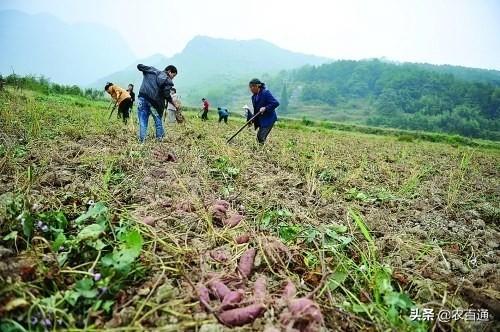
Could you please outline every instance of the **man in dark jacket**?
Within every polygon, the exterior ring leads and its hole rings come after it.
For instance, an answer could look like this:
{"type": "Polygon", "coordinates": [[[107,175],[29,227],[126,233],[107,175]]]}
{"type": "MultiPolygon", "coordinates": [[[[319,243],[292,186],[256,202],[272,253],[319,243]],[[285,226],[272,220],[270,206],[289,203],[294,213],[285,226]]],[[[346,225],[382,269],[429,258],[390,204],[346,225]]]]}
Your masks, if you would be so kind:
{"type": "Polygon", "coordinates": [[[265,84],[258,79],[252,79],[249,83],[249,88],[252,94],[252,101],[254,113],[253,115],[249,110],[247,116],[247,120],[257,114],[257,116],[253,121],[255,128],[258,129],[257,135],[257,139],[260,144],[263,144],[266,140],[277,119],[277,117],[275,109],[279,106],[279,102],[274,98],[270,91],[266,89],[265,84]]]}
{"type": "Polygon", "coordinates": [[[163,123],[161,119],[167,103],[172,102],[170,90],[174,85],[172,81],[177,74],[177,70],[175,66],[171,65],[167,66],[163,72],[155,68],[140,64],[136,67],[143,73],[143,79],[138,96],[139,142],[144,142],[147,132],[149,114],[153,117],[155,123],[157,140],[162,140],[164,133],[163,123]]]}

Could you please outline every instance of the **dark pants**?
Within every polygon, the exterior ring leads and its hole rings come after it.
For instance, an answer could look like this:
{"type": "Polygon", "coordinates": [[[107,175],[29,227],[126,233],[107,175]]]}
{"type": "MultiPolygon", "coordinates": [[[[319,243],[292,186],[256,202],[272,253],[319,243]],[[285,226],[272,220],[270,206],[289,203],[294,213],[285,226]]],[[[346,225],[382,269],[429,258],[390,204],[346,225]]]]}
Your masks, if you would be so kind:
{"type": "Polygon", "coordinates": [[[260,144],[264,144],[270,132],[274,125],[274,123],[267,127],[259,127],[257,134],[257,139],[260,144]]]}
{"type": "Polygon", "coordinates": [[[208,120],[208,110],[203,110],[203,113],[201,119],[204,121],[208,120]]]}
{"type": "Polygon", "coordinates": [[[129,98],[128,98],[124,100],[118,105],[118,116],[122,118],[124,123],[127,124],[127,123],[129,116],[129,112],[132,106],[132,100],[129,98]]]}
{"type": "Polygon", "coordinates": [[[223,119],[226,124],[227,124],[228,118],[227,114],[226,116],[223,116],[219,115],[219,121],[218,119],[219,124],[223,119]]]}

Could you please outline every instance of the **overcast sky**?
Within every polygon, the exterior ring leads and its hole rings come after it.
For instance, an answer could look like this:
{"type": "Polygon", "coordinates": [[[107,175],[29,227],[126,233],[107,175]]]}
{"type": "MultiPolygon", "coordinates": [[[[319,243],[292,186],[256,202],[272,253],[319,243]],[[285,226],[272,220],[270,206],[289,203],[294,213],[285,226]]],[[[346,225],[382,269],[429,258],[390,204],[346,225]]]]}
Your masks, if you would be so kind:
{"type": "Polygon", "coordinates": [[[30,13],[49,13],[67,22],[95,22],[107,25],[121,32],[135,54],[139,57],[144,57],[157,53],[171,55],[180,51],[192,37],[199,35],[235,39],[245,39],[262,38],[290,50],[340,59],[357,59],[377,57],[385,57],[392,60],[461,65],[475,67],[500,69],[500,0],[357,0],[333,1],[305,0],[301,1],[281,0],[216,0],[206,1],[184,0],[126,0],[121,1],[99,0],[0,0],[0,9],[16,9],[30,13]]]}

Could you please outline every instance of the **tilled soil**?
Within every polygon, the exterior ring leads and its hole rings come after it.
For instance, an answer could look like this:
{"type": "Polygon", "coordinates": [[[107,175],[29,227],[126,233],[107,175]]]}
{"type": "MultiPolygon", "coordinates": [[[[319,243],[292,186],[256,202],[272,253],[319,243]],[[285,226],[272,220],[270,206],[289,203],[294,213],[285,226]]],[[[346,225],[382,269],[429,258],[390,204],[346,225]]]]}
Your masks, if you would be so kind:
{"type": "MultiPolygon", "coordinates": [[[[64,136],[53,139],[31,141],[25,145],[26,155],[4,161],[0,177],[1,199],[22,192],[28,196],[33,210],[48,211],[53,210],[64,211],[71,219],[85,211],[88,201],[106,201],[109,206],[128,215],[153,236],[152,252],[142,258],[149,268],[143,279],[120,293],[112,316],[98,315],[93,319],[96,328],[106,329],[131,325],[169,330],[219,331],[225,328],[200,306],[193,285],[207,281],[212,275],[232,276],[242,252],[249,246],[259,249],[254,272],[248,280],[242,280],[242,289],[250,289],[258,274],[268,277],[269,309],[261,318],[241,329],[260,330],[280,325],[276,302],[287,278],[294,280],[301,294],[306,294],[322,283],[322,270],[311,269],[304,264],[305,243],[299,239],[286,243],[290,253],[267,265],[265,250],[271,237],[283,242],[275,232],[261,225],[266,211],[287,210],[290,214],[286,222],[296,225],[315,227],[331,223],[347,226],[350,234],[362,242],[362,237],[349,216],[348,209],[357,208],[372,233],[381,262],[391,268],[394,282],[418,304],[434,308],[451,307],[488,309],[493,321],[476,325],[466,322],[453,324],[431,323],[437,329],[494,329],[500,317],[500,231],[499,227],[500,153],[424,142],[400,142],[392,138],[331,132],[306,132],[276,127],[265,147],[259,147],[254,141],[253,132],[245,130],[230,146],[223,141],[237,125],[226,128],[192,118],[185,126],[167,127],[166,139],[161,144],[151,141],[142,146],[137,143],[131,127],[109,134],[98,134],[74,139],[64,136]],[[209,206],[217,198],[229,201],[231,213],[244,215],[243,221],[235,228],[222,227],[213,221],[209,206]],[[248,233],[250,244],[237,244],[234,238],[248,233]],[[210,255],[214,250],[227,256],[223,261],[213,259],[210,255]],[[28,183],[24,175],[29,165],[34,173],[28,183]],[[469,160],[466,167],[461,162],[465,155],[469,160]],[[136,317],[139,307],[144,316],[136,317]]],[[[337,289],[329,298],[318,296],[326,330],[378,330],[384,327],[364,316],[344,310],[341,304],[346,295],[337,289]]],[[[2,281],[12,280],[29,263],[30,257],[21,251],[0,246],[2,281]]]]}

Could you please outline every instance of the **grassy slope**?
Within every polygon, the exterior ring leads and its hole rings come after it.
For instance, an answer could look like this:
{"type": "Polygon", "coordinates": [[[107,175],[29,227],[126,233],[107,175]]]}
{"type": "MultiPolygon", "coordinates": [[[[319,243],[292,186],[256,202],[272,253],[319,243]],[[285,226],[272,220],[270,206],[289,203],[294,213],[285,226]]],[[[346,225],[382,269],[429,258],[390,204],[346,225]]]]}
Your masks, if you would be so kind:
{"type": "MultiPolygon", "coordinates": [[[[61,319],[64,326],[79,327],[128,326],[128,330],[159,326],[174,331],[217,323],[213,317],[202,312],[187,281],[196,283],[209,271],[232,271],[238,257],[248,245],[235,245],[233,238],[245,232],[252,234],[252,244],[260,250],[260,262],[256,272],[268,276],[270,293],[277,297],[287,276],[293,280],[302,295],[321,285],[315,299],[320,303],[327,329],[353,330],[361,328],[411,330],[450,325],[458,329],[471,329],[469,322],[415,324],[408,321],[411,304],[406,295],[420,308],[464,308],[483,299],[479,307],[492,309],[499,301],[498,238],[500,152],[495,149],[474,148],[421,141],[405,142],[391,136],[378,136],[303,126],[298,123],[283,123],[274,130],[268,144],[262,148],[255,144],[253,131],[247,129],[229,146],[224,141],[241,123],[230,119],[229,126],[217,126],[213,114],[209,123],[202,123],[189,112],[186,126],[168,127],[165,142],[140,145],[136,142],[133,122],[127,129],[115,119],[107,121],[106,103],[68,97],[9,92],[1,95],[0,123],[1,127],[0,182],[1,204],[0,245],[11,250],[0,266],[0,310],[25,326],[28,316],[43,313],[53,321],[61,319]],[[85,212],[90,199],[104,203],[110,225],[101,237],[107,244],[102,255],[121,245],[116,234],[123,229],[137,229],[144,240],[141,255],[132,271],[118,280],[114,271],[107,278],[120,283],[122,289],[107,298],[113,306],[108,315],[102,309],[86,312],[96,301],[81,298],[73,305],[63,295],[86,275],[90,265],[105,272],[104,264],[90,242],[82,242],[73,249],[79,256],[61,266],[54,263],[44,241],[33,238],[27,248],[15,214],[38,215],[43,212],[62,211],[72,225],[64,232],[69,239],[80,227],[72,221],[85,212]],[[228,230],[214,225],[204,205],[215,198],[226,198],[231,204],[231,209],[245,213],[245,221],[239,228],[228,230]],[[276,236],[286,243],[292,255],[289,264],[271,263],[265,249],[269,236],[276,236]],[[224,247],[234,257],[226,264],[201,263],[200,257],[210,249],[224,247]],[[138,222],[145,216],[155,217],[156,226],[151,227],[138,222]],[[175,163],[162,161],[167,152],[173,152],[179,160],[175,163]],[[8,310],[4,306],[17,297],[26,301],[8,310]],[[194,212],[186,212],[177,207],[186,202],[192,204],[194,212]],[[27,277],[15,269],[26,270],[25,266],[34,266],[27,277]],[[16,213],[11,213],[14,199],[21,200],[16,213]],[[19,235],[5,239],[15,229],[19,235]],[[67,314],[59,313],[55,308],[66,310],[67,314]]],[[[280,311],[274,310],[244,329],[261,330],[265,323],[276,323],[280,311]]],[[[37,229],[34,235],[54,241],[37,229]]]]}
{"type": "Polygon", "coordinates": [[[290,107],[286,115],[293,118],[301,118],[305,117],[312,120],[323,120],[357,124],[365,124],[368,117],[376,113],[372,105],[366,101],[361,101],[352,101],[339,106],[332,106],[325,103],[317,105],[299,103],[290,107]]]}

